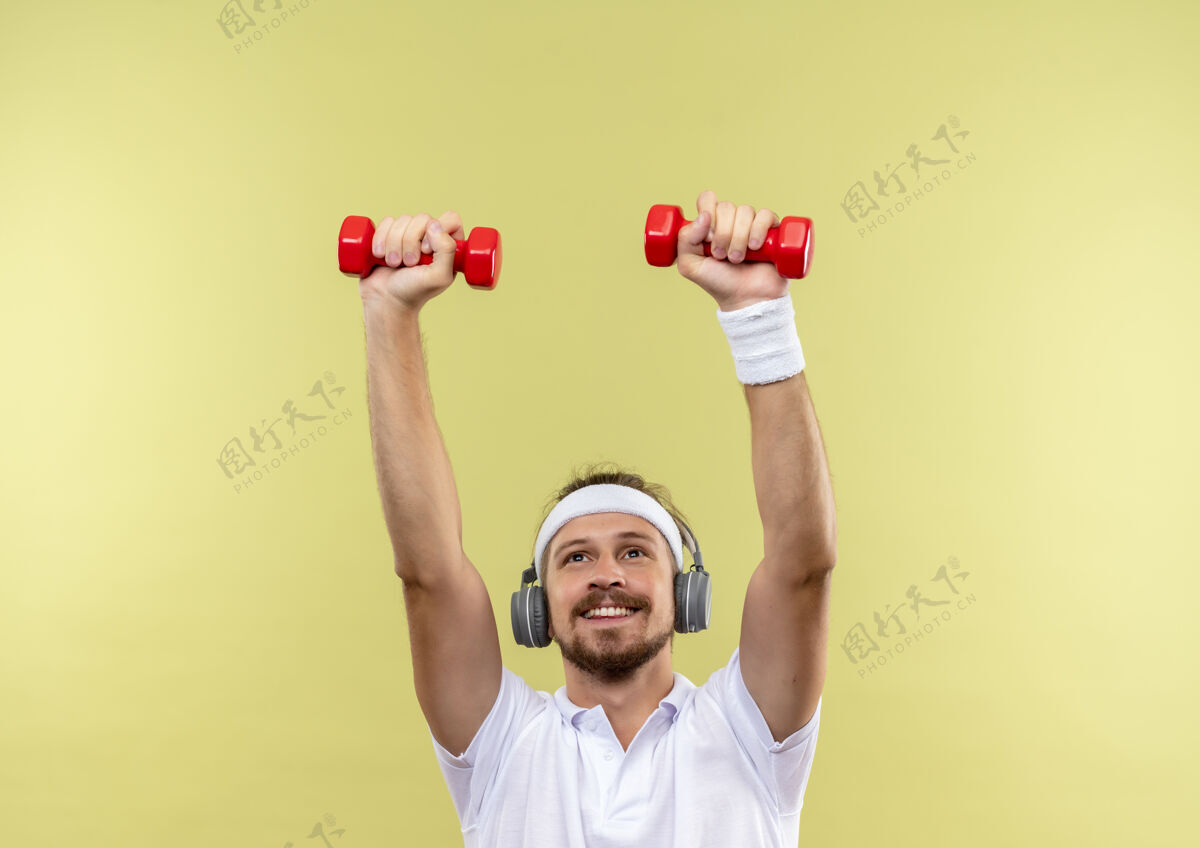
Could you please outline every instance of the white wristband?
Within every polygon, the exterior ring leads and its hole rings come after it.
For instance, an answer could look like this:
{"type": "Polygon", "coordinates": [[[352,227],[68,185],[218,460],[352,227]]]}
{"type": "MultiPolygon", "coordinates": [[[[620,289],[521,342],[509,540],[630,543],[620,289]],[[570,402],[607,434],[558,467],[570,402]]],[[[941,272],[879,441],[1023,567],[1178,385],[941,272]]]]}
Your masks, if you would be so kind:
{"type": "Polygon", "coordinates": [[[794,307],[789,293],[779,298],[761,302],[739,309],[727,312],[717,309],[717,317],[728,339],[734,359],[737,379],[744,384],[758,385],[782,380],[801,372],[806,366],[794,320],[794,307]]]}

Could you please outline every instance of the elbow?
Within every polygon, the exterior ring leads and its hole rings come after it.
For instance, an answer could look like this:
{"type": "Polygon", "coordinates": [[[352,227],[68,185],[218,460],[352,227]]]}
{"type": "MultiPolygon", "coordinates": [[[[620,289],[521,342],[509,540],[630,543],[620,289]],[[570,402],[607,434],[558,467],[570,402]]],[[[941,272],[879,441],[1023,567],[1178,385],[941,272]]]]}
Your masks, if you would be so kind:
{"type": "Polygon", "coordinates": [[[811,532],[780,534],[767,533],[764,537],[764,546],[768,557],[776,561],[793,563],[803,574],[816,573],[831,570],[836,563],[836,525],[832,520],[823,532],[811,532]]]}
{"type": "Polygon", "coordinates": [[[809,585],[816,583],[827,583],[830,579],[836,560],[836,555],[832,552],[804,560],[797,571],[797,580],[800,584],[809,585]]]}
{"type": "Polygon", "coordinates": [[[831,570],[836,563],[837,555],[837,528],[835,515],[831,512],[827,530],[822,536],[815,549],[820,553],[816,558],[823,570],[831,570]]]}
{"type": "Polygon", "coordinates": [[[831,546],[827,548],[816,548],[807,553],[801,560],[799,571],[802,581],[806,582],[814,578],[820,578],[829,574],[834,568],[836,564],[836,549],[831,546]]]}
{"type": "Polygon", "coordinates": [[[411,587],[419,584],[419,571],[416,565],[398,558],[394,560],[394,573],[402,582],[407,587],[411,587]]]}
{"type": "Polygon", "coordinates": [[[837,557],[836,544],[836,534],[831,534],[827,539],[814,546],[814,552],[811,558],[818,570],[830,570],[835,566],[837,557]]]}
{"type": "Polygon", "coordinates": [[[836,563],[836,552],[831,548],[828,552],[824,551],[809,558],[803,564],[802,570],[806,577],[823,574],[832,571],[836,563]]]}

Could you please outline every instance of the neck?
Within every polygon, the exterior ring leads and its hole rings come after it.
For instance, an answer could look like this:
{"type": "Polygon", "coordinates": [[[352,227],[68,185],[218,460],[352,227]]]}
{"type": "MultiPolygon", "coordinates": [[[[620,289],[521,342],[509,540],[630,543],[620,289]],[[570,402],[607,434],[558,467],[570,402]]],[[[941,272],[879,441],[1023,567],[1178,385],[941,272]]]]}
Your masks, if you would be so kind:
{"type": "Polygon", "coordinates": [[[589,709],[597,705],[602,706],[623,749],[627,749],[639,730],[665,697],[671,692],[674,682],[670,645],[667,645],[651,660],[635,671],[630,677],[616,682],[599,678],[564,660],[567,698],[575,705],[589,709]]]}

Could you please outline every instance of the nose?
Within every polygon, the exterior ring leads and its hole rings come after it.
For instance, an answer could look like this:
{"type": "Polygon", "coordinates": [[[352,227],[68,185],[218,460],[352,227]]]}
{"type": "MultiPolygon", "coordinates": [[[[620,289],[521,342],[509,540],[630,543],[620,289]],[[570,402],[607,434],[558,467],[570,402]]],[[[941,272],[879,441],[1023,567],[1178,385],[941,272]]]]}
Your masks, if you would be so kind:
{"type": "Polygon", "coordinates": [[[611,553],[605,553],[600,556],[596,566],[592,571],[589,582],[589,587],[602,588],[625,585],[625,577],[623,568],[611,553]]]}

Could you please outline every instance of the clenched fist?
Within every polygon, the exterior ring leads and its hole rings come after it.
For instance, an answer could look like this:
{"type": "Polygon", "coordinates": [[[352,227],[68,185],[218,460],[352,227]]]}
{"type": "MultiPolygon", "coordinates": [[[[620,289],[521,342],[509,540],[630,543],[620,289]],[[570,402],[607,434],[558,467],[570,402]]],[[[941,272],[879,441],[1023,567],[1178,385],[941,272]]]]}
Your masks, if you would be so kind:
{"type": "Polygon", "coordinates": [[[454,264],[457,240],[465,238],[462,220],[456,212],[449,210],[436,219],[425,213],[414,216],[384,217],[374,232],[371,249],[375,258],[386,258],[386,266],[378,266],[358,283],[365,311],[398,304],[417,311],[428,301],[448,288],[456,275],[454,264]],[[421,253],[433,253],[432,264],[418,264],[421,253]]]}
{"type": "Polygon", "coordinates": [[[736,206],[730,201],[718,201],[715,193],[710,190],[701,193],[697,200],[698,216],[692,223],[681,228],[678,235],[677,266],[681,275],[697,284],[715,298],[721,311],[731,311],[756,303],[781,297],[788,292],[790,280],[780,275],[771,262],[752,262],[741,264],[748,248],[754,250],[761,248],[769,230],[781,223],[779,217],[769,209],[756,210],[748,205],[736,206]],[[703,244],[710,241],[712,257],[704,256],[703,244]]]}

